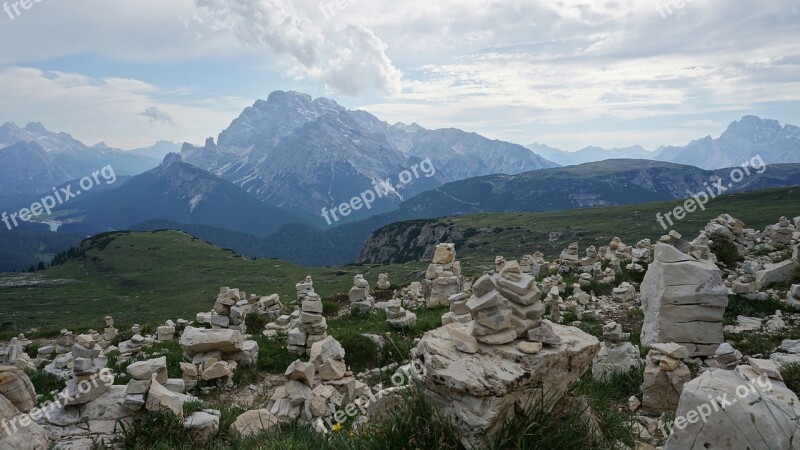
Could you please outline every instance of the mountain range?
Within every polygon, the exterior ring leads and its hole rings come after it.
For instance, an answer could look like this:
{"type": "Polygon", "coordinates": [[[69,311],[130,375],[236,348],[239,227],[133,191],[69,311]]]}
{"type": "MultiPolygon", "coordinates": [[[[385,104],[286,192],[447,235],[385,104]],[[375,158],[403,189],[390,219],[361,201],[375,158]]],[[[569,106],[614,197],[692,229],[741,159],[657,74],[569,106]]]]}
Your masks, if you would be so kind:
{"type": "Polygon", "coordinates": [[[184,145],[182,152],[184,160],[233,182],[265,202],[319,216],[322,208],[334,207],[369,189],[377,181],[391,180],[391,186],[396,186],[400,174],[429,158],[436,174],[415,177],[404,188],[377,202],[370,211],[363,211],[359,218],[393,210],[402,201],[447,182],[496,173],[512,174],[557,166],[520,145],[488,139],[479,135],[455,129],[428,130],[418,125],[389,124],[364,111],[349,111],[331,100],[294,92],[277,91],[243,111],[215,141],[210,137],[203,147],[184,145]]]}
{"type": "Polygon", "coordinates": [[[526,146],[531,150],[556,163],[563,166],[575,165],[612,159],[647,159],[688,165],[711,170],[738,166],[759,155],[767,164],[800,163],[800,127],[788,124],[783,126],[777,121],[749,115],[738,121],[733,121],[717,140],[710,136],[695,140],[685,146],[663,146],[653,151],[648,151],[640,146],[606,149],[598,147],[587,147],[576,152],[567,152],[542,144],[536,143],[526,146]]]}
{"type": "Polygon", "coordinates": [[[159,160],[109,147],[102,143],[89,147],[66,133],[56,133],[48,130],[40,123],[29,123],[24,127],[20,127],[10,121],[0,127],[0,175],[0,197],[38,194],[49,190],[54,186],[72,180],[76,180],[89,175],[103,167],[111,165],[118,176],[135,175],[159,165],[159,160]]]}

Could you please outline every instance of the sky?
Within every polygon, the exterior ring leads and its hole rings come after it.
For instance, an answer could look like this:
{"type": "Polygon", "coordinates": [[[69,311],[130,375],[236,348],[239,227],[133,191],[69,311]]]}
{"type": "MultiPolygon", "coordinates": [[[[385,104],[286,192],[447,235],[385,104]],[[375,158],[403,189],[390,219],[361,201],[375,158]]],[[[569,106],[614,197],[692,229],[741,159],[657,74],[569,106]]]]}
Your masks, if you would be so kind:
{"type": "Polygon", "coordinates": [[[51,130],[64,131],[89,144],[100,142],[126,149],[151,145],[158,140],[199,143],[223,130],[246,106],[276,90],[294,90],[333,99],[348,108],[366,110],[388,122],[416,123],[429,128],[454,127],[521,144],[540,143],[572,151],[591,145],[608,147],[684,145],[694,139],[722,133],[729,123],[748,113],[800,126],[800,0],[495,0],[138,0],[112,1],[0,0],[0,122],[41,122],[51,130]]]}

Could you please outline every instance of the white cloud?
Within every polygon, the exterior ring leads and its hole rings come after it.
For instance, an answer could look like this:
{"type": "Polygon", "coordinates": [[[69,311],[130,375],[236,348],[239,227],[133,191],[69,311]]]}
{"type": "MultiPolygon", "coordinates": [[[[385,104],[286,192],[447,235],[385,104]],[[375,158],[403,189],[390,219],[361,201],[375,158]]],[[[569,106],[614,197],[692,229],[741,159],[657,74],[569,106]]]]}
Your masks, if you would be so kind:
{"type": "Polygon", "coordinates": [[[221,130],[251,101],[245,99],[221,98],[206,104],[200,102],[178,103],[159,98],[160,91],[157,87],[137,80],[116,78],[96,79],[73,73],[50,72],[24,67],[11,67],[0,71],[0,117],[9,117],[20,123],[37,121],[56,131],[66,131],[88,144],[104,141],[113,146],[128,148],[149,145],[158,140],[165,139],[201,143],[211,130],[221,130]],[[154,121],[164,124],[175,123],[181,127],[152,127],[154,121]]]}

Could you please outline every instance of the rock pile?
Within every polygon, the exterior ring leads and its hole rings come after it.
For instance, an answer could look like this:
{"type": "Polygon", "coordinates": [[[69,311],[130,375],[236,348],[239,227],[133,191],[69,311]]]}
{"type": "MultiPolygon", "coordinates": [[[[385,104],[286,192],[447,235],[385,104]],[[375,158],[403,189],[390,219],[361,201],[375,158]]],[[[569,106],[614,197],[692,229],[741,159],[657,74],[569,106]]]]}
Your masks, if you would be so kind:
{"type": "Polygon", "coordinates": [[[295,361],[287,369],[285,373],[287,381],[282,387],[277,388],[267,405],[266,411],[278,420],[299,420],[317,425],[318,429],[322,424],[322,419],[329,416],[364,393],[370,394],[369,388],[366,384],[359,382],[348,372],[344,359],[346,353],[337,340],[330,336],[312,345],[309,362],[295,361]]]}
{"type": "Polygon", "coordinates": [[[648,414],[659,414],[665,412],[673,413],[677,409],[680,396],[685,384],[691,380],[691,374],[689,368],[681,361],[689,356],[685,347],[675,343],[655,343],[646,357],[646,364],[642,389],[643,394],[642,405],[643,411],[648,414]]]}
{"type": "Polygon", "coordinates": [[[365,313],[370,313],[374,306],[375,302],[374,298],[370,295],[370,287],[368,281],[364,278],[363,274],[357,274],[354,278],[354,285],[349,292],[349,299],[352,309],[365,313]]]}
{"type": "Polygon", "coordinates": [[[218,385],[225,386],[230,384],[235,369],[240,365],[244,367],[252,366],[257,363],[259,347],[255,341],[245,341],[240,331],[232,329],[206,329],[187,327],[184,331],[179,341],[185,355],[191,360],[191,364],[185,363],[181,365],[184,382],[190,385],[196,384],[199,380],[213,381],[218,385]]]}
{"type": "Polygon", "coordinates": [[[287,338],[287,350],[293,353],[308,353],[314,343],[321,341],[327,337],[327,323],[323,314],[323,305],[320,296],[314,292],[310,292],[302,298],[298,320],[293,321],[294,328],[289,331],[287,338]]]}
{"type": "Polygon", "coordinates": [[[64,394],[67,400],[63,403],[67,406],[82,405],[96,399],[105,393],[113,383],[114,378],[109,374],[100,374],[107,365],[107,358],[93,336],[85,334],[77,336],[72,350],[73,360],[73,377],[67,384],[64,394]],[[94,388],[85,393],[80,389],[83,383],[90,383],[94,388]],[[110,377],[110,384],[99,380],[104,377],[110,377]]]}
{"type": "MultiPolygon", "coordinates": [[[[183,405],[188,402],[194,401],[198,399],[185,394],[188,385],[184,379],[168,379],[166,356],[146,361],[136,362],[128,366],[127,371],[132,378],[126,388],[123,405],[126,410],[132,413],[137,413],[144,409],[153,412],[165,411],[173,414],[180,419],[184,419],[184,412],[183,405]]],[[[193,387],[197,380],[191,380],[189,386],[193,387]]]]}
{"type": "Polygon", "coordinates": [[[607,380],[612,374],[619,373],[628,373],[633,369],[638,367],[643,364],[640,355],[639,348],[628,342],[630,334],[623,332],[621,325],[615,322],[611,322],[603,327],[603,335],[604,341],[597,356],[595,357],[592,367],[592,373],[595,378],[602,381],[607,380]]]}
{"type": "Polygon", "coordinates": [[[110,346],[111,344],[116,338],[118,334],[118,330],[114,326],[114,319],[110,316],[105,316],[104,321],[105,325],[102,339],[97,343],[104,349],[110,346]]]}
{"type": "Polygon", "coordinates": [[[282,314],[283,306],[277,293],[263,298],[254,294],[247,300],[246,293],[235,288],[221,287],[212,312],[197,314],[196,321],[202,324],[210,324],[215,329],[234,329],[246,333],[246,316],[255,313],[266,317],[268,321],[274,321],[282,314]]]}
{"type": "Polygon", "coordinates": [[[391,283],[390,283],[388,278],[388,274],[384,273],[380,273],[378,277],[378,281],[376,284],[376,289],[381,290],[389,290],[391,287],[391,283]]]}
{"type": "Polygon", "coordinates": [[[447,243],[437,245],[432,262],[428,268],[422,285],[427,307],[432,308],[443,306],[449,306],[449,298],[463,291],[464,285],[464,279],[461,273],[461,267],[460,262],[456,260],[456,250],[454,244],[447,243]]]}
{"type": "Polygon", "coordinates": [[[445,325],[456,322],[465,324],[471,322],[472,318],[470,310],[467,305],[470,295],[466,293],[459,293],[454,295],[449,299],[450,305],[450,311],[442,316],[442,324],[445,325]]]}
{"type": "Polygon", "coordinates": [[[613,300],[619,303],[627,303],[633,301],[636,297],[636,290],[634,286],[627,282],[623,282],[619,287],[613,289],[612,294],[613,300]]]}
{"type": "Polygon", "coordinates": [[[470,300],[473,306],[486,308],[475,309],[474,316],[477,320],[471,324],[451,324],[426,333],[412,352],[413,362],[421,367],[418,383],[443,417],[448,417],[460,433],[464,446],[480,448],[485,435],[491,436],[502,428],[504,422],[517,411],[517,406],[541,397],[542,391],[549,399],[558,400],[572,383],[588,370],[600,346],[595,338],[575,328],[562,326],[543,321],[528,334],[529,341],[499,345],[490,345],[507,340],[505,334],[517,334],[516,326],[521,332],[530,326],[525,322],[536,323],[531,318],[541,317],[542,304],[535,297],[526,281],[513,281],[507,278],[497,282],[488,275],[476,281],[475,295],[470,300]],[[508,322],[514,327],[494,334],[495,338],[478,341],[483,337],[473,335],[473,328],[493,330],[508,322]],[[514,294],[521,302],[506,301],[500,294],[514,284],[514,294]]]}
{"type": "Polygon", "coordinates": [[[388,319],[386,321],[390,328],[395,329],[404,329],[413,327],[416,325],[417,315],[404,309],[398,304],[394,305],[389,305],[387,308],[387,313],[388,319]]]}
{"type": "Polygon", "coordinates": [[[416,308],[425,301],[424,296],[422,292],[422,284],[419,282],[413,282],[407,287],[402,289],[400,293],[402,306],[409,308],[416,308]]]}
{"type": "Polygon", "coordinates": [[[539,326],[545,307],[541,300],[541,292],[536,285],[534,277],[523,273],[517,261],[510,261],[505,264],[500,274],[484,275],[473,284],[473,294],[466,303],[473,320],[472,334],[479,341],[485,344],[494,345],[506,344],[526,335],[528,331],[539,326]]]}
{"type": "Polygon", "coordinates": [[[641,287],[641,297],[645,317],[641,337],[642,345],[659,343],[676,342],[686,347],[690,356],[711,356],[724,340],[722,326],[723,317],[728,301],[728,289],[723,285],[721,272],[710,257],[708,246],[702,244],[702,238],[691,243],[682,240],[679,233],[672,231],[669,236],[664,236],[655,248],[654,261],[649,267],[641,287]]]}

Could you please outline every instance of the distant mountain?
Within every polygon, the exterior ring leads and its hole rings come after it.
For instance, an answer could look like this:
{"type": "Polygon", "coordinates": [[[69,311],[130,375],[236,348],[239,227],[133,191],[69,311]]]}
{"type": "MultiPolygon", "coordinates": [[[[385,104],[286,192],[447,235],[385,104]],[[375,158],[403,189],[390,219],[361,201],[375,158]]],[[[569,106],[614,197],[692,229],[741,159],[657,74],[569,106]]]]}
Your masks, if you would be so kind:
{"type": "Polygon", "coordinates": [[[294,208],[320,217],[320,209],[334,207],[371,188],[373,182],[388,180],[396,187],[400,172],[414,168],[416,172],[407,185],[374,203],[371,210],[364,209],[350,219],[356,220],[394,209],[405,199],[450,181],[494,173],[515,173],[556,166],[519,145],[490,140],[478,135],[457,130],[427,130],[417,125],[390,125],[363,111],[349,111],[329,99],[311,97],[301,93],[276,91],[243,111],[218,137],[216,143],[210,138],[202,148],[185,144],[182,151],[183,159],[235,183],[268,203],[294,208]],[[429,157],[437,173],[421,173],[420,162],[429,157]]]}
{"type": "Polygon", "coordinates": [[[28,194],[34,192],[41,192],[48,191],[52,187],[69,180],[70,176],[54,162],[52,157],[38,143],[21,141],[12,145],[0,149],[0,193],[5,196],[28,194]]]}
{"type": "Polygon", "coordinates": [[[3,170],[18,174],[13,178],[0,177],[0,196],[23,194],[38,194],[56,184],[69,180],[75,180],[87,176],[110,164],[118,176],[137,175],[158,165],[158,160],[112,148],[102,144],[89,147],[65,133],[56,133],[49,131],[40,123],[30,123],[23,128],[11,122],[0,125],[0,151],[10,149],[3,157],[3,170]],[[39,165],[37,178],[32,175],[33,165],[39,165]]]}
{"type": "Polygon", "coordinates": [[[283,209],[265,204],[235,185],[190,164],[182,162],[179,154],[169,154],[160,166],[130,179],[119,187],[86,197],[76,198],[65,204],[59,216],[59,220],[75,220],[109,229],[124,229],[138,223],[151,220],[161,220],[200,225],[207,225],[259,236],[266,236],[272,233],[281,225],[293,223],[306,223],[306,219],[283,209]]]}
{"type": "Polygon", "coordinates": [[[181,149],[181,144],[170,141],[162,141],[155,142],[153,146],[129,150],[128,153],[134,154],[161,161],[170,153],[179,153],[181,149]]]}
{"type": "Polygon", "coordinates": [[[717,140],[709,136],[696,140],[684,147],[662,147],[656,159],[709,169],[740,166],[759,154],[767,164],[790,163],[800,163],[800,128],[793,125],[780,126],[779,121],[764,119],[754,116],[745,116],[739,121],[733,122],[717,140]]]}
{"type": "Polygon", "coordinates": [[[541,144],[531,144],[526,147],[531,150],[556,163],[563,166],[576,165],[592,162],[596,162],[611,159],[656,159],[658,153],[649,151],[639,146],[607,149],[599,147],[587,147],[576,152],[567,152],[541,144]]]}
{"type": "Polygon", "coordinates": [[[513,175],[495,175],[454,182],[422,194],[404,203],[400,209],[410,218],[429,218],[483,212],[532,212],[633,204],[684,198],[689,194],[702,191],[705,183],[711,184],[712,179],[722,178],[725,182],[726,193],[768,188],[800,185],[800,164],[771,165],[761,175],[751,168],[752,174],[728,189],[727,184],[730,180],[730,168],[711,171],[678,164],[645,160],[608,160],[598,162],[513,175]]]}

